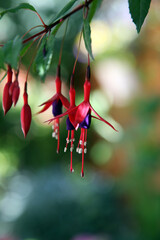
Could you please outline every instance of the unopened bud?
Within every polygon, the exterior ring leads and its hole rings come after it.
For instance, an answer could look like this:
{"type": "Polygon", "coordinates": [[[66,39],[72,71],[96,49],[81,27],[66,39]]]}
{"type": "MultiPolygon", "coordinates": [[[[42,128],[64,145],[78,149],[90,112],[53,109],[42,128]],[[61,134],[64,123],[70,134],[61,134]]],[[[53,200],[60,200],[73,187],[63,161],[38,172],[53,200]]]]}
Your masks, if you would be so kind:
{"type": "Polygon", "coordinates": [[[21,111],[21,127],[25,138],[30,128],[32,116],[31,111],[31,109],[27,102],[27,93],[24,93],[24,104],[21,111]]]}

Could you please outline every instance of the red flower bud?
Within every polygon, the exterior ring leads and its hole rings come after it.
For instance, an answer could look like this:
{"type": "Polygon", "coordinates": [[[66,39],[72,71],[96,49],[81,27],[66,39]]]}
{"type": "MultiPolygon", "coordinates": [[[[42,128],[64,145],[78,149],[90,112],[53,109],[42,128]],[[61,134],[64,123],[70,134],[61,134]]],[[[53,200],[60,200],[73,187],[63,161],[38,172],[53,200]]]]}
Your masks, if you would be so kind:
{"type": "Polygon", "coordinates": [[[3,92],[3,106],[4,114],[5,116],[7,112],[8,112],[12,105],[12,97],[9,92],[10,87],[12,84],[12,70],[10,66],[8,66],[8,70],[7,74],[8,78],[7,83],[5,85],[3,92]]]}
{"type": "Polygon", "coordinates": [[[9,91],[12,96],[12,102],[14,103],[14,107],[15,106],[19,98],[20,93],[20,89],[18,81],[17,80],[13,82],[9,90],[9,91]]]}
{"type": "Polygon", "coordinates": [[[28,96],[26,92],[23,95],[24,100],[24,104],[21,111],[21,127],[25,138],[30,128],[31,121],[32,117],[30,105],[29,107],[28,102],[28,96]]]}

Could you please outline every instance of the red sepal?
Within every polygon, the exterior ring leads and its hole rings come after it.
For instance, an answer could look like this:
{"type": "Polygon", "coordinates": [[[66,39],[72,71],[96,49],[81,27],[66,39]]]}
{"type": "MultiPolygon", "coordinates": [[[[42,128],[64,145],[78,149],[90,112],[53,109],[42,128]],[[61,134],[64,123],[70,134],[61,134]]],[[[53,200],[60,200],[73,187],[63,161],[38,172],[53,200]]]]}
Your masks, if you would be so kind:
{"type": "Polygon", "coordinates": [[[76,113],[75,117],[75,121],[76,122],[72,123],[75,128],[77,128],[77,127],[79,124],[80,123],[84,120],[86,116],[90,109],[90,105],[89,102],[83,101],[80,105],[79,103],[76,113]]]}
{"type": "Polygon", "coordinates": [[[111,128],[117,132],[119,132],[112,126],[114,125],[112,125],[107,121],[100,116],[92,107],[90,104],[90,109],[94,112],[97,117],[93,116],[92,117],[96,118],[96,119],[101,121],[105,123],[111,127],[111,128]]]}
{"type": "Polygon", "coordinates": [[[59,94],[59,97],[61,101],[63,106],[67,109],[69,108],[70,104],[67,98],[65,97],[61,94],[59,94]]]}

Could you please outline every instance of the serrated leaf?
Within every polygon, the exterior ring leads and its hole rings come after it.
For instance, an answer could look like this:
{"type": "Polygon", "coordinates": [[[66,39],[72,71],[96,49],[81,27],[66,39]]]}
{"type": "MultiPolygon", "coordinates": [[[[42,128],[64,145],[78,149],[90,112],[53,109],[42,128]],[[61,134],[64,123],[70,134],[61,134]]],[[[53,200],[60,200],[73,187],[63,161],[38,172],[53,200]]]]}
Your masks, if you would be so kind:
{"type": "Polygon", "coordinates": [[[52,22],[53,22],[63,16],[66,12],[70,10],[73,5],[74,5],[77,0],[70,0],[58,14],[53,18],[52,22]]]}
{"type": "Polygon", "coordinates": [[[17,69],[19,59],[20,55],[20,52],[22,48],[22,39],[17,36],[16,38],[15,36],[15,39],[8,41],[2,48],[4,56],[4,61],[6,64],[10,64],[12,68],[17,69]]]}
{"type": "Polygon", "coordinates": [[[94,0],[91,4],[89,9],[88,18],[90,23],[95,14],[97,9],[99,8],[102,2],[102,0],[94,0]]]}
{"type": "Polygon", "coordinates": [[[55,39],[53,35],[50,35],[47,40],[46,38],[43,39],[39,49],[36,56],[33,67],[38,74],[42,80],[43,81],[45,81],[45,79],[47,72],[48,71],[51,64],[52,59],[53,55],[53,52],[55,39]]]}
{"type": "Polygon", "coordinates": [[[27,9],[32,11],[37,12],[35,8],[31,5],[27,3],[21,3],[21,4],[14,8],[11,8],[4,11],[0,13],[0,20],[5,14],[10,13],[14,13],[18,11],[19,10],[23,9],[27,9]]]}
{"type": "Polygon", "coordinates": [[[83,35],[84,40],[86,49],[88,52],[91,58],[94,59],[92,52],[91,39],[91,30],[90,25],[88,19],[89,18],[85,19],[84,20],[83,35]]]}
{"type": "Polygon", "coordinates": [[[129,4],[129,8],[132,19],[136,26],[138,34],[140,32],[141,28],[146,17],[148,13],[151,1],[152,0],[128,0],[129,4]]]}

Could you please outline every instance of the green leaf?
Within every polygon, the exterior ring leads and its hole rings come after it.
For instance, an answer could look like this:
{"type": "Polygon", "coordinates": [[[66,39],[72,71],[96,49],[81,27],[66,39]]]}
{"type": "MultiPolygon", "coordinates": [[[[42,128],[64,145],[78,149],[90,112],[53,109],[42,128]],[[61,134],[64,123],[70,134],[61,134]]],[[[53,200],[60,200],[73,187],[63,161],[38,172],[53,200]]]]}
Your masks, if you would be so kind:
{"type": "Polygon", "coordinates": [[[2,47],[0,47],[0,69],[5,69],[4,62],[4,53],[2,47]]]}
{"type": "Polygon", "coordinates": [[[53,22],[63,16],[67,11],[71,9],[71,8],[75,3],[77,0],[70,0],[58,14],[53,18],[52,22],[53,22]]]}
{"type": "Polygon", "coordinates": [[[90,6],[88,16],[89,14],[88,19],[89,17],[89,21],[90,23],[95,14],[97,9],[99,8],[102,2],[102,0],[94,0],[91,4],[90,6]]]}
{"type": "Polygon", "coordinates": [[[51,34],[55,36],[59,29],[63,23],[64,22],[60,22],[54,29],[52,32],[53,33],[51,34]]]}
{"type": "Polygon", "coordinates": [[[37,12],[33,6],[27,3],[21,3],[20,5],[14,8],[11,8],[4,11],[0,13],[0,20],[5,14],[10,13],[14,13],[18,11],[19,10],[23,9],[27,9],[32,11],[37,12]]]}
{"type": "Polygon", "coordinates": [[[132,19],[136,26],[138,34],[140,32],[141,28],[146,17],[148,13],[151,1],[152,0],[128,0],[129,2],[129,8],[132,19]]]}
{"type": "Polygon", "coordinates": [[[4,76],[0,79],[0,83],[4,80],[7,75],[7,72],[5,72],[4,76]]]}
{"type": "Polygon", "coordinates": [[[20,55],[20,53],[22,46],[22,39],[18,37],[15,37],[15,39],[8,41],[2,48],[4,56],[4,61],[6,64],[10,64],[12,68],[17,69],[19,59],[20,55]]]}
{"type": "Polygon", "coordinates": [[[43,39],[36,56],[33,66],[35,70],[38,74],[44,83],[46,75],[48,71],[52,61],[54,45],[55,41],[55,39],[53,35],[51,35],[47,38],[49,39],[45,38],[43,39]]]}
{"type": "Polygon", "coordinates": [[[85,19],[84,20],[83,35],[84,40],[86,49],[88,52],[91,58],[94,59],[92,52],[91,41],[91,30],[90,25],[88,19],[89,18],[85,19]]]}
{"type": "Polygon", "coordinates": [[[22,49],[21,48],[20,56],[23,57],[26,53],[29,48],[32,44],[34,42],[29,42],[28,44],[24,45],[22,49]]]}

